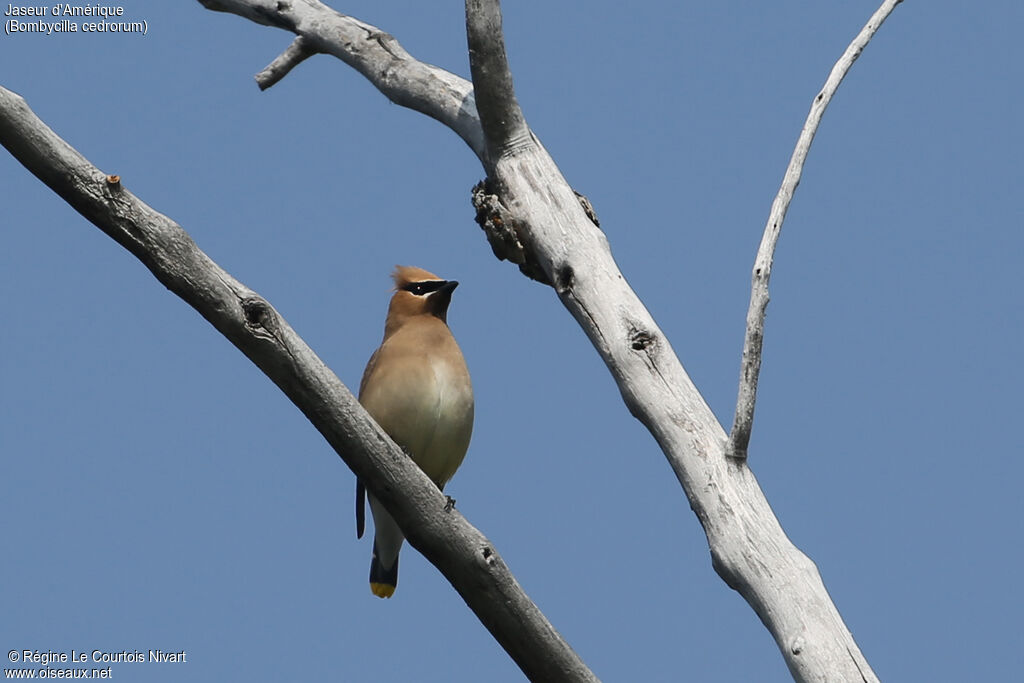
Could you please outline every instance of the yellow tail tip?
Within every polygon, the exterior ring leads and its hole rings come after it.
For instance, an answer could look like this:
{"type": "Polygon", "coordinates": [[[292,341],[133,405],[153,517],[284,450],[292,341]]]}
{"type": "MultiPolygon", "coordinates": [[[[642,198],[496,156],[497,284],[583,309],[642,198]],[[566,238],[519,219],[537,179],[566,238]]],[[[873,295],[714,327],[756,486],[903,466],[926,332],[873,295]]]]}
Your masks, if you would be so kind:
{"type": "Polygon", "coordinates": [[[371,592],[376,596],[380,598],[390,598],[394,594],[396,587],[395,585],[371,582],[370,584],[371,592]]]}

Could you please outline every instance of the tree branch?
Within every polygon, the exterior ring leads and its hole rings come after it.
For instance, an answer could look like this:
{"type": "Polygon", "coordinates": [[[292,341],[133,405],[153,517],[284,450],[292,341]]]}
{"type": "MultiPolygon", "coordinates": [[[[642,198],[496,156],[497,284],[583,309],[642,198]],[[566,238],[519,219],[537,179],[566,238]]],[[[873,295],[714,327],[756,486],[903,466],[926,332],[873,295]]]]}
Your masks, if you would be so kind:
{"type": "Polygon", "coordinates": [[[593,681],[597,680],[520,587],[492,543],[457,511],[447,506],[447,498],[374,422],[350,392],[267,301],[215,264],[177,223],[142,202],[123,186],[119,177],[102,173],[41,121],[20,96],[0,87],[0,141],[16,159],[91,222],[141,260],[157,279],[196,310],[265,373],[307,417],[350,468],[388,508],[412,545],[441,571],[483,623],[532,681],[593,681]]]}
{"type": "Polygon", "coordinates": [[[499,0],[465,0],[466,20],[470,64],[477,109],[484,131],[489,161],[484,162],[489,173],[492,164],[505,152],[529,143],[531,136],[515,94],[503,38],[502,18],[499,0]]]}
{"type": "MultiPolygon", "coordinates": [[[[631,413],[647,427],[663,450],[707,536],[714,568],[725,582],[747,600],[774,637],[794,678],[799,681],[848,680],[877,681],[831,600],[813,563],[788,540],[745,461],[725,457],[727,436],[689,378],[664,335],[618,269],[604,235],[586,213],[540,141],[492,159],[466,81],[411,59],[390,36],[324,7],[318,0],[199,0],[209,8],[234,12],[262,24],[277,26],[309,38],[317,50],[334,54],[362,73],[395,103],[422,111],[454,129],[484,162],[493,199],[485,198],[483,205],[501,207],[499,220],[484,219],[484,225],[501,225],[512,232],[498,241],[515,246],[532,272],[552,285],[563,304],[580,324],[611,372],[631,413]]],[[[501,600],[500,594],[482,590],[466,593],[449,577],[474,609],[485,599],[501,600]]],[[[425,538],[412,543],[434,562],[425,538]]],[[[360,477],[369,471],[353,468],[360,477]]]]}
{"type": "Polygon", "coordinates": [[[753,268],[751,297],[747,317],[736,411],[726,450],[728,457],[740,459],[746,458],[752,428],[761,360],[766,309],[770,298],[768,288],[775,249],[787,211],[801,178],[803,166],[824,112],[845,76],[880,26],[902,0],[885,0],[835,64],[822,89],[815,97],[791,158],[781,186],[773,202],[753,268]]]}
{"type": "Polygon", "coordinates": [[[315,53],[306,38],[300,35],[290,44],[288,48],[276,58],[262,71],[254,77],[261,90],[265,90],[271,87],[282,79],[297,65],[315,53]]]}
{"type": "Polygon", "coordinates": [[[260,24],[280,28],[304,38],[313,52],[323,52],[337,57],[364,76],[394,103],[420,112],[440,122],[461,137],[481,160],[486,154],[484,137],[472,95],[472,86],[468,81],[438,67],[416,60],[390,35],[371,25],[340,13],[316,0],[198,0],[202,5],[210,10],[237,14],[260,24]]]}
{"type": "Polygon", "coordinates": [[[499,201],[514,218],[523,241],[529,244],[534,264],[552,284],[560,299],[585,332],[614,377],[629,411],[648,428],[665,454],[707,536],[714,568],[727,584],[741,594],[771,632],[796,681],[877,681],[829,596],[814,563],[789,541],[746,463],[725,458],[726,435],[684,369],[669,342],[617,268],[604,235],[589,218],[546,151],[539,146],[535,151],[502,157],[494,167],[495,186],[503,189],[499,201]]]}

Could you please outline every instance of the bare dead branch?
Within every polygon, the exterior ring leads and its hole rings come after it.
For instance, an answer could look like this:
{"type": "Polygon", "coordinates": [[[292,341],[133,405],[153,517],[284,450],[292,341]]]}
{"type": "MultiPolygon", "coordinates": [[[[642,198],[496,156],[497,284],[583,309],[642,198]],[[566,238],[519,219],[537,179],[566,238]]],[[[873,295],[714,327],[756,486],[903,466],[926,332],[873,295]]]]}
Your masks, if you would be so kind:
{"type": "Polygon", "coordinates": [[[198,0],[202,5],[211,10],[236,14],[263,25],[277,27],[303,37],[312,51],[330,54],[343,61],[365,77],[394,103],[420,112],[438,121],[459,135],[480,159],[484,159],[486,152],[484,137],[472,95],[472,86],[468,81],[438,67],[416,60],[390,35],[371,25],[340,13],[316,0],[198,0]]]}
{"type": "Polygon", "coordinates": [[[670,343],[618,269],[604,236],[588,216],[543,146],[533,151],[504,156],[496,162],[494,187],[501,188],[500,202],[512,219],[521,242],[529,245],[533,264],[553,286],[560,299],[580,325],[611,372],[629,411],[652,433],[667,458],[707,536],[713,567],[727,584],[742,595],[772,634],[796,681],[878,681],[828,595],[815,564],[789,541],[747,464],[725,458],[726,435],[675,354],[670,343]]]}
{"type": "Polygon", "coordinates": [[[773,202],[756,258],[752,275],[752,293],[746,320],[746,329],[742,355],[740,381],[735,415],[726,450],[727,456],[741,460],[746,458],[752,428],[761,360],[766,309],[770,298],[768,288],[775,249],[788,208],[801,178],[803,166],[824,112],[843,79],[880,26],[902,0],[885,0],[835,64],[822,89],[815,97],[784,176],[783,182],[773,202]]]}
{"type": "MultiPolygon", "coordinates": [[[[536,276],[552,284],[561,301],[582,327],[609,368],[631,413],[650,430],[670,463],[706,533],[714,567],[723,580],[747,600],[774,637],[794,678],[799,681],[856,680],[870,683],[877,680],[830,599],[813,562],[788,540],[745,461],[725,457],[728,438],[686,373],[664,335],[618,269],[603,233],[588,216],[551,158],[537,139],[512,154],[490,157],[467,83],[442,70],[413,61],[390,36],[323,6],[318,0],[199,0],[209,8],[228,11],[305,36],[317,50],[334,54],[361,72],[395,102],[424,112],[456,130],[484,163],[500,206],[501,225],[514,231],[506,242],[522,246],[522,258],[536,276]]],[[[502,598],[500,594],[462,595],[471,606],[502,598]]],[[[411,543],[434,562],[425,538],[411,543]]],[[[575,669],[583,680],[590,672],[575,669]]],[[[564,674],[550,680],[571,680],[564,674]]],[[[491,218],[484,225],[499,224],[491,218]]]]}
{"type": "Polygon", "coordinates": [[[315,53],[307,39],[300,35],[291,43],[287,49],[276,58],[262,71],[254,77],[261,90],[265,90],[271,87],[282,79],[297,65],[315,53]]]}
{"type": "Polygon", "coordinates": [[[266,374],[307,417],[350,468],[388,508],[412,545],[441,571],[483,623],[532,681],[593,681],[597,680],[521,588],[490,541],[447,503],[446,497],[373,421],[350,392],[267,301],[215,264],[177,223],[145,204],[124,187],[120,177],[101,172],[40,120],[20,96],[0,87],[0,142],[21,163],[86,218],[141,260],[159,281],[194,308],[266,374]]]}
{"type": "MultiPolygon", "coordinates": [[[[707,534],[714,569],[749,603],[772,634],[794,678],[800,681],[841,680],[878,681],[827,593],[814,564],[788,540],[747,465],[725,457],[727,437],[647,310],[617,268],[603,233],[588,216],[543,146],[534,137],[535,145],[492,159],[478,152],[497,195],[478,204],[501,218],[497,222],[485,216],[484,226],[498,226],[504,233],[491,240],[504,254],[512,244],[512,254],[525,272],[552,285],[560,298],[588,336],[616,380],[629,411],[647,427],[660,445],[707,534]]],[[[233,0],[232,5],[246,5],[242,0],[233,0]]]]}
{"type": "MultiPolygon", "coordinates": [[[[485,134],[489,159],[493,162],[504,152],[529,143],[531,137],[522,112],[515,95],[503,37],[502,18],[499,0],[465,0],[466,22],[471,71],[477,109],[485,134]]],[[[491,170],[486,161],[484,166],[491,170]]]]}

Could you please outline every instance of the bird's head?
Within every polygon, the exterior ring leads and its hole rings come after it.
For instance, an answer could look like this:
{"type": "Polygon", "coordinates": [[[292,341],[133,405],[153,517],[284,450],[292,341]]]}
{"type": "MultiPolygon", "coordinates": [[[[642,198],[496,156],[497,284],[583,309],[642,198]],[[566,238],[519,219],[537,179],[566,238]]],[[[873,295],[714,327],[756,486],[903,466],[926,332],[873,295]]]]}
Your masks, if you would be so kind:
{"type": "Polygon", "coordinates": [[[392,275],[395,285],[395,291],[389,307],[386,336],[409,318],[422,315],[431,315],[445,322],[453,290],[458,286],[459,282],[445,280],[421,268],[410,266],[396,266],[392,275]]]}

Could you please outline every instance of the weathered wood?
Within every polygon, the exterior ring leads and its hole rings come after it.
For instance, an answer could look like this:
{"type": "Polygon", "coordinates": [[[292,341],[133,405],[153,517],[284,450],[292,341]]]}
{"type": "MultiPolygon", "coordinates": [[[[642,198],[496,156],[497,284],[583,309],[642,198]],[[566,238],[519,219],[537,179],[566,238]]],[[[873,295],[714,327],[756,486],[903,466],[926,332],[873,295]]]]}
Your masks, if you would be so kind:
{"type": "Polygon", "coordinates": [[[333,55],[359,72],[394,103],[422,113],[440,122],[460,136],[479,158],[485,155],[483,134],[474,104],[471,84],[464,79],[438,67],[414,59],[393,36],[374,26],[340,13],[316,0],[198,0],[206,9],[236,14],[260,24],[283,29],[305,39],[308,50],[333,55]]]}
{"type": "MultiPolygon", "coordinates": [[[[333,54],[363,74],[393,102],[427,114],[454,130],[476,153],[488,175],[487,184],[474,194],[480,220],[496,253],[517,262],[526,273],[550,284],[604,359],[631,413],[644,423],[660,445],[706,533],[714,567],[721,577],[747,600],[774,637],[795,679],[802,681],[877,681],[832,602],[813,563],[787,539],[744,459],[727,457],[727,449],[738,454],[683,368],[664,335],[618,269],[605,238],[536,137],[531,134],[515,99],[501,33],[498,0],[467,0],[467,24],[476,91],[463,79],[414,59],[389,35],[313,0],[199,0],[207,8],[230,12],[295,33],[303,42],[271,63],[284,69],[298,63],[307,51],[333,54]]],[[[522,629],[512,606],[495,617],[487,606],[516,594],[514,580],[482,536],[459,536],[455,553],[437,546],[462,516],[437,514],[438,493],[421,491],[425,478],[405,471],[407,464],[374,425],[370,432],[341,427],[345,445],[363,455],[346,460],[388,506],[414,546],[442,571],[532,680],[593,680],[592,675],[565,645],[558,661],[530,649],[563,642],[531,603],[514,605],[547,626],[523,635],[505,629],[522,629]],[[464,579],[487,568],[503,577],[481,588],[464,579]],[[359,439],[386,443],[385,455],[378,460],[359,439]]],[[[220,321],[218,307],[241,307],[223,322],[225,334],[254,337],[270,347],[274,339],[292,359],[305,353],[288,334],[290,329],[263,300],[227,284],[233,295],[207,299],[208,291],[193,294],[220,321]]],[[[119,214],[111,217],[115,237],[162,277],[167,255],[154,256],[137,222],[119,223],[119,214]]],[[[112,191],[96,170],[70,202],[92,221],[105,219],[99,209],[112,191]]],[[[346,390],[344,397],[325,393],[303,410],[337,449],[340,441],[324,420],[343,419],[332,400],[346,406],[353,400],[346,390]]],[[[291,396],[302,376],[281,359],[264,370],[291,396]]],[[[195,254],[189,240],[176,239],[166,245],[173,260],[195,254]]],[[[36,175],[59,186],[60,174],[42,165],[36,175]]],[[[886,0],[879,12],[896,5],[899,0],[886,0]]],[[[182,282],[160,279],[173,289],[182,282]]]]}
{"type": "Polygon", "coordinates": [[[0,87],[0,141],[23,165],[95,225],[141,260],[161,283],[192,306],[267,375],[308,418],[352,470],[385,505],[402,528],[411,544],[438,568],[531,680],[592,682],[597,680],[521,588],[492,543],[460,514],[428,478],[371,419],[352,394],[265,299],[229,275],[202,251],[180,225],[135,197],[119,178],[100,171],[36,117],[21,97],[0,87]]]}
{"type": "Polygon", "coordinates": [[[821,90],[815,97],[777,194],[773,202],[752,271],[752,292],[746,321],[737,404],[726,450],[728,457],[746,459],[752,429],[762,352],[766,310],[769,302],[769,285],[774,253],[785,217],[800,180],[804,163],[825,110],[842,81],[862,51],[883,23],[902,0],[885,0],[852,42],[834,66],[821,90]]]}

